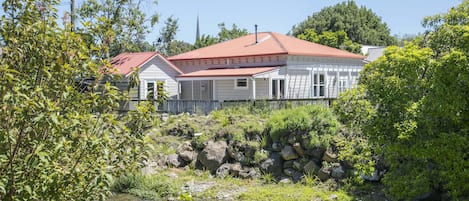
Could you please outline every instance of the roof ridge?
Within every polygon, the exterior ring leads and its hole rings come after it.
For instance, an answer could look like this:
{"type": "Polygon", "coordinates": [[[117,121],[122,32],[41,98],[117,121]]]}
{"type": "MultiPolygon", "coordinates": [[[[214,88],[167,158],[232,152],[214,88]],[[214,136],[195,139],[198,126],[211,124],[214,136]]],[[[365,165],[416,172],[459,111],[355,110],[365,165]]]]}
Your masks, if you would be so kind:
{"type": "Polygon", "coordinates": [[[288,51],[276,36],[277,35],[273,32],[267,32],[268,34],[272,36],[277,43],[284,52],[288,53],[288,51]]]}

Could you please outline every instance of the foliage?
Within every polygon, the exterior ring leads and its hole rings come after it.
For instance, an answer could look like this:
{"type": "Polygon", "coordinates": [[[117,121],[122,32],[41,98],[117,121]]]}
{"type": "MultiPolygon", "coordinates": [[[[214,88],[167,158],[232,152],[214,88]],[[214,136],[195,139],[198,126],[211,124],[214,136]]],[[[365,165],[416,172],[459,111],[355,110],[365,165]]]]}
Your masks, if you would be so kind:
{"type": "MultiPolygon", "coordinates": [[[[90,50],[81,35],[70,31],[70,24],[66,24],[63,28],[57,24],[56,11],[53,7],[57,5],[58,1],[43,1],[42,5],[34,1],[15,1],[9,0],[2,3],[4,13],[0,27],[0,35],[5,44],[0,64],[0,111],[0,185],[0,200],[103,200],[108,193],[112,178],[122,173],[136,169],[144,151],[143,135],[146,128],[152,125],[150,113],[154,111],[151,107],[143,105],[125,115],[118,115],[114,112],[123,98],[117,88],[104,81],[104,77],[113,78],[104,68],[99,72],[97,67],[110,65],[104,61],[90,59],[90,50]],[[95,78],[95,82],[89,83],[89,87],[83,87],[85,78],[95,78]]],[[[97,53],[101,52],[98,45],[92,45],[97,53]]]]}
{"type": "Polygon", "coordinates": [[[112,191],[119,193],[129,193],[144,199],[149,200],[160,200],[163,198],[178,195],[179,188],[174,183],[170,181],[172,180],[164,175],[157,175],[147,176],[139,174],[131,174],[121,177],[115,181],[112,186],[112,191]]]}
{"type": "Polygon", "coordinates": [[[354,1],[347,1],[325,8],[309,17],[297,25],[294,26],[292,30],[292,35],[296,37],[307,32],[308,29],[312,29],[319,34],[324,34],[324,32],[334,32],[345,31],[349,39],[355,43],[370,45],[377,45],[386,46],[396,44],[397,40],[390,35],[390,31],[386,24],[382,22],[381,18],[372,11],[363,6],[359,8],[354,1]]]}
{"type": "Polygon", "coordinates": [[[161,29],[160,33],[160,37],[158,38],[158,42],[157,47],[162,54],[166,56],[170,56],[180,53],[174,50],[173,47],[177,47],[178,43],[174,42],[175,36],[176,38],[177,31],[179,31],[178,19],[173,17],[174,16],[170,16],[164,21],[165,26],[161,29]]]}
{"type": "Polygon", "coordinates": [[[307,139],[311,142],[304,146],[308,148],[318,147],[327,147],[332,140],[333,136],[337,134],[339,130],[339,124],[335,117],[329,109],[318,105],[313,105],[309,106],[304,106],[291,109],[285,109],[274,112],[268,120],[266,126],[269,132],[269,135],[274,142],[281,142],[285,143],[288,139],[288,137],[294,137],[297,139],[307,139]]]}
{"type": "Polygon", "coordinates": [[[140,0],[122,0],[118,1],[108,0],[85,0],[77,10],[77,14],[87,24],[76,31],[91,37],[89,44],[91,46],[101,45],[108,49],[103,51],[108,52],[105,58],[111,58],[123,52],[133,52],[150,51],[154,49],[145,40],[146,36],[149,32],[149,27],[146,23],[147,21],[151,21],[151,27],[158,21],[158,16],[156,13],[148,18],[142,10],[142,5],[148,8],[156,5],[156,2],[151,4],[145,4],[140,0]]]}
{"type": "Polygon", "coordinates": [[[387,49],[383,57],[365,67],[360,83],[367,89],[367,98],[376,109],[376,113],[367,125],[363,126],[363,130],[389,165],[389,172],[385,175],[384,182],[388,187],[391,195],[398,199],[411,199],[430,191],[447,191],[454,200],[458,199],[462,196],[468,196],[469,188],[466,184],[469,179],[467,172],[469,168],[468,158],[469,144],[469,127],[467,123],[469,119],[469,101],[467,97],[469,90],[469,57],[469,36],[469,1],[465,0],[458,6],[451,9],[448,13],[426,18],[423,23],[430,29],[421,43],[422,47],[414,43],[409,44],[402,48],[392,47],[387,49]]]}
{"type": "Polygon", "coordinates": [[[227,29],[225,25],[225,23],[219,23],[218,26],[220,30],[218,34],[218,42],[221,42],[237,38],[247,35],[248,33],[247,29],[244,29],[238,28],[236,24],[232,24],[232,28],[231,29],[227,29]]]}
{"type": "Polygon", "coordinates": [[[218,26],[220,30],[216,37],[208,35],[203,34],[195,43],[194,45],[194,49],[197,49],[212,45],[218,43],[244,36],[248,34],[248,31],[245,29],[238,28],[236,24],[232,24],[232,28],[231,29],[227,29],[225,25],[225,23],[219,23],[218,26]]]}
{"type": "Polygon", "coordinates": [[[361,45],[357,43],[355,43],[349,39],[346,32],[344,31],[339,31],[335,32],[325,31],[320,34],[316,33],[313,29],[306,29],[305,31],[297,36],[297,38],[305,40],[312,42],[317,43],[336,48],[345,50],[350,52],[357,53],[361,53],[361,45]]]}
{"type": "Polygon", "coordinates": [[[333,102],[332,108],[334,112],[337,116],[339,121],[342,123],[354,133],[361,133],[360,127],[366,124],[371,118],[374,114],[375,111],[370,102],[366,98],[366,92],[364,87],[360,86],[359,87],[347,90],[341,93],[338,99],[333,102]]]}

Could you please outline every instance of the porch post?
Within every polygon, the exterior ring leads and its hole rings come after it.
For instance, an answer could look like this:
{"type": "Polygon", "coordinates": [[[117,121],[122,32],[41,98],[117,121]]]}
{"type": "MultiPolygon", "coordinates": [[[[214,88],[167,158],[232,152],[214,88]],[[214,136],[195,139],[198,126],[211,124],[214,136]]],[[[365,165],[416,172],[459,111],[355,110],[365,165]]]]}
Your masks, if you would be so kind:
{"type": "Polygon", "coordinates": [[[192,82],[191,87],[192,91],[191,89],[191,99],[194,100],[194,82],[192,79],[191,83],[192,82]]]}
{"type": "Polygon", "coordinates": [[[181,89],[180,81],[178,79],[177,84],[177,100],[179,100],[180,99],[181,89]]]}
{"type": "Polygon", "coordinates": [[[251,99],[256,100],[256,83],[255,78],[251,78],[252,80],[252,96],[253,98],[251,99]]]}
{"type": "Polygon", "coordinates": [[[268,85],[269,89],[269,94],[268,98],[271,99],[272,99],[272,91],[273,93],[272,84],[272,79],[270,76],[268,80],[269,81],[268,85]]]}
{"type": "Polygon", "coordinates": [[[326,98],[329,98],[329,86],[328,75],[329,67],[326,67],[325,70],[324,74],[325,84],[325,94],[324,94],[326,98]]]}
{"type": "Polygon", "coordinates": [[[213,94],[212,100],[216,100],[216,80],[212,80],[212,96],[213,94]]]}
{"type": "Polygon", "coordinates": [[[313,70],[315,68],[311,68],[310,71],[310,93],[309,98],[313,98],[314,94],[313,94],[314,92],[313,87],[314,87],[313,80],[314,82],[314,78],[313,75],[314,77],[313,70]]]}
{"type": "Polygon", "coordinates": [[[336,83],[335,81],[336,86],[337,96],[336,97],[340,96],[339,95],[339,80],[340,76],[339,67],[337,67],[336,78],[336,83]]]}
{"type": "Polygon", "coordinates": [[[348,68],[348,78],[347,85],[348,89],[352,88],[351,72],[353,70],[350,68],[348,68]]]}

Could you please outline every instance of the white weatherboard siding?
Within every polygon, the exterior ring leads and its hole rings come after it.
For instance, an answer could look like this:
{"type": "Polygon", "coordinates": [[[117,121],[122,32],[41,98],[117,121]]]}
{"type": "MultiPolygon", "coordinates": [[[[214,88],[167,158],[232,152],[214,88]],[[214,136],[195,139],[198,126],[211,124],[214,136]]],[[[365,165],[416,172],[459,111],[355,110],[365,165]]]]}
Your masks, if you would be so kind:
{"type": "Polygon", "coordinates": [[[291,99],[296,99],[309,98],[311,95],[311,74],[309,70],[305,69],[298,68],[298,69],[293,68],[289,68],[287,71],[288,76],[287,77],[288,86],[287,91],[287,97],[291,99]]]}
{"type": "Polygon", "coordinates": [[[167,94],[170,99],[176,99],[178,91],[178,85],[175,77],[180,74],[167,63],[163,61],[160,57],[154,57],[152,60],[148,61],[145,65],[141,67],[139,76],[140,78],[141,85],[140,89],[141,99],[146,99],[146,83],[151,82],[160,81],[164,83],[164,88],[167,94]]]}
{"type": "MultiPolygon", "coordinates": [[[[216,98],[221,101],[224,100],[244,100],[251,99],[252,97],[252,82],[248,77],[248,87],[245,89],[235,89],[235,80],[217,80],[215,81],[216,89],[216,98]]],[[[256,85],[258,84],[257,82],[256,85]]]]}
{"type": "Polygon", "coordinates": [[[180,99],[185,100],[212,100],[212,97],[213,85],[211,80],[197,80],[193,81],[180,81],[181,85],[181,94],[180,99]]]}
{"type": "Polygon", "coordinates": [[[270,90],[269,89],[269,79],[265,78],[267,79],[261,78],[257,78],[256,80],[255,78],[256,84],[256,99],[268,99],[269,97],[270,90]]]}

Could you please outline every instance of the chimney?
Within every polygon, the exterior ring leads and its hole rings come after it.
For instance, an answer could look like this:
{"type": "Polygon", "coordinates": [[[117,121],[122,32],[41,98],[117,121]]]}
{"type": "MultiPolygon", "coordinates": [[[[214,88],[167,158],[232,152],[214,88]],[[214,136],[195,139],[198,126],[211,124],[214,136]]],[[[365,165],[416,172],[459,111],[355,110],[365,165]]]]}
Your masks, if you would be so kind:
{"type": "Polygon", "coordinates": [[[258,41],[258,33],[257,29],[258,25],[256,23],[255,25],[255,42],[257,45],[258,41]]]}

